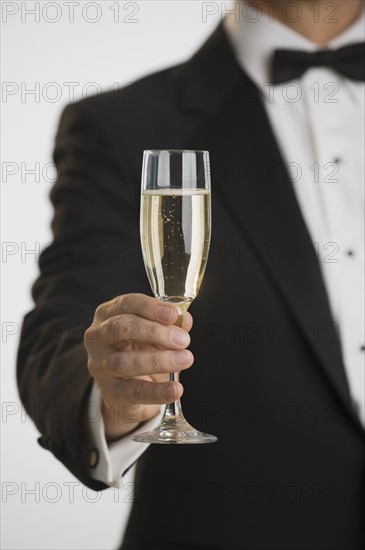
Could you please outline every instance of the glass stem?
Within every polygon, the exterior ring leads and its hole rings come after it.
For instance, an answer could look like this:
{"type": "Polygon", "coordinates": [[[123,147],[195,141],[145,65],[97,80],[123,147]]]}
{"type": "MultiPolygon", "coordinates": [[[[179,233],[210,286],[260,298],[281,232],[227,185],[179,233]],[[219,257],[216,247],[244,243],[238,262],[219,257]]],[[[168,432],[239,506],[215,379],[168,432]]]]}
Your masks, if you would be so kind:
{"type": "MultiPolygon", "coordinates": [[[[170,423],[173,422],[173,423],[183,421],[185,420],[182,411],[181,403],[180,399],[179,399],[171,403],[166,404],[164,415],[162,422],[170,423]]],[[[182,327],[183,317],[187,310],[190,304],[174,304],[177,308],[179,312],[178,320],[174,323],[175,326],[182,327]]],[[[179,373],[169,373],[169,381],[179,381],[179,373]]]]}
{"type": "MultiPolygon", "coordinates": [[[[184,417],[182,411],[180,399],[166,405],[165,414],[164,412],[163,422],[178,422],[184,420],[184,417]]],[[[179,377],[178,373],[169,373],[169,381],[179,381],[179,377]]]]}

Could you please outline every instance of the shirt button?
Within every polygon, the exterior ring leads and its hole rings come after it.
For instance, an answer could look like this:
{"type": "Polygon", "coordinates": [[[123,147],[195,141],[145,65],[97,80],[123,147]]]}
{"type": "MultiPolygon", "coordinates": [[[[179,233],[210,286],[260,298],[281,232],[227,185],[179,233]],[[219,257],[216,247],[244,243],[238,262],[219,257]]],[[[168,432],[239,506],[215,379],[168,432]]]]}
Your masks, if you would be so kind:
{"type": "Polygon", "coordinates": [[[354,256],[354,251],[350,249],[348,250],[347,251],[347,255],[351,257],[354,256]]]}
{"type": "Polygon", "coordinates": [[[333,161],[335,164],[339,164],[341,163],[341,159],[339,157],[335,157],[333,161]]]}
{"type": "Polygon", "coordinates": [[[89,453],[88,461],[89,465],[91,468],[95,468],[97,466],[99,459],[99,453],[97,449],[95,448],[93,448],[89,453]]]}
{"type": "Polygon", "coordinates": [[[361,351],[365,351],[365,345],[362,345],[360,348],[361,351]]]}

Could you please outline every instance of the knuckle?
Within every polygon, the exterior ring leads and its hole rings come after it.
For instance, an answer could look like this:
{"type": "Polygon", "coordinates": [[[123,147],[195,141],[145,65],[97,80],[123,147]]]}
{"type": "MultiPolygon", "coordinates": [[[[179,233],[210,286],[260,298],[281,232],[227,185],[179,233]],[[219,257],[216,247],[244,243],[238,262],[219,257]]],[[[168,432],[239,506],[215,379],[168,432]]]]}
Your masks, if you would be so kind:
{"type": "Polygon", "coordinates": [[[135,300],[138,299],[147,298],[146,296],[141,293],[130,293],[129,295],[131,299],[135,300]]]}
{"type": "Polygon", "coordinates": [[[102,318],[104,315],[106,306],[105,303],[103,303],[98,305],[95,311],[95,313],[94,317],[97,318],[102,318]]]}
{"type": "Polygon", "coordinates": [[[90,333],[90,326],[89,328],[85,330],[83,337],[83,343],[86,349],[89,343],[90,333]]]}
{"type": "Polygon", "coordinates": [[[159,324],[157,323],[152,323],[150,327],[150,337],[153,342],[157,342],[161,340],[161,328],[159,324]]]}
{"type": "Polygon", "coordinates": [[[112,371],[117,374],[126,375],[128,371],[129,365],[128,354],[124,352],[121,352],[114,355],[112,363],[112,371]]]}
{"type": "Polygon", "coordinates": [[[94,360],[94,359],[89,357],[88,359],[87,366],[89,372],[92,377],[94,378],[97,370],[97,364],[94,360]]]}
{"type": "Polygon", "coordinates": [[[123,316],[119,316],[116,320],[115,325],[117,327],[121,334],[125,333],[128,325],[128,316],[124,315],[123,316]]]}
{"type": "Polygon", "coordinates": [[[152,363],[154,371],[155,372],[159,372],[161,369],[161,352],[157,351],[155,351],[152,356],[152,363]]]}
{"type": "Polygon", "coordinates": [[[104,331],[112,338],[114,343],[118,343],[123,342],[127,340],[128,328],[128,316],[116,316],[118,317],[113,317],[108,320],[104,325],[104,331]]]}
{"type": "Polygon", "coordinates": [[[144,384],[142,383],[138,384],[137,384],[134,390],[134,397],[137,403],[138,402],[143,402],[144,394],[144,384]]]}
{"type": "Polygon", "coordinates": [[[117,328],[117,336],[119,341],[130,341],[131,331],[131,321],[130,321],[128,316],[124,316],[120,318],[119,319],[116,326],[117,328]]]}
{"type": "Polygon", "coordinates": [[[118,311],[122,314],[126,313],[130,313],[133,309],[132,305],[136,298],[141,295],[134,293],[129,293],[127,294],[121,295],[115,298],[116,303],[118,311]]]}
{"type": "Polygon", "coordinates": [[[99,336],[98,331],[98,326],[94,323],[88,327],[85,331],[83,337],[83,341],[84,345],[86,348],[97,341],[99,336]]]}
{"type": "Polygon", "coordinates": [[[127,295],[121,295],[116,298],[116,305],[118,309],[118,313],[119,311],[122,315],[124,313],[128,310],[128,306],[130,301],[130,295],[126,294],[127,295]]]}
{"type": "Polygon", "coordinates": [[[114,340],[117,332],[116,328],[118,323],[118,319],[116,318],[110,318],[108,319],[102,323],[101,327],[103,336],[113,336],[114,340]]]}

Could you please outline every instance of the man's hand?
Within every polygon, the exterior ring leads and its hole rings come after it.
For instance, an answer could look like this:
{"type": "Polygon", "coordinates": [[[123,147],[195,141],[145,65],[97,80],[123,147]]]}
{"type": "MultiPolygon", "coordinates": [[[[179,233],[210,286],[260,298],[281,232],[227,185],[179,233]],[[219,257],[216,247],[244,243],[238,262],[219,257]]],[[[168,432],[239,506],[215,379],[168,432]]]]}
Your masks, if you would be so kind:
{"type": "Polygon", "coordinates": [[[191,366],[194,358],[191,352],[185,349],[190,343],[189,332],[192,326],[192,317],[188,312],[184,315],[181,328],[173,326],[178,318],[178,311],[174,306],[142,294],[126,294],[100,305],[96,310],[92,325],[85,331],[84,344],[88,353],[88,368],[101,393],[106,436],[109,441],[119,438],[135,429],[140,422],[150,419],[158,413],[161,405],[178,399],[184,393],[181,383],[168,381],[168,373],[181,371],[191,366]]]}

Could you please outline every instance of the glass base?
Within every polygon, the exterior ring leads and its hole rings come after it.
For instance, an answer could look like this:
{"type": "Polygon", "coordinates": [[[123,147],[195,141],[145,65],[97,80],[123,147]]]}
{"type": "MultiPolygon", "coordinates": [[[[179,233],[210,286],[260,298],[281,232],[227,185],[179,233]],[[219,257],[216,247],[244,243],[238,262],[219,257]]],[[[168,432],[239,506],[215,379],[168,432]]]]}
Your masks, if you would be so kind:
{"type": "Polygon", "coordinates": [[[196,444],[213,443],[217,441],[217,437],[213,435],[207,434],[194,429],[185,419],[177,422],[163,422],[151,431],[142,433],[134,436],[132,438],[135,442],[162,444],[196,444]]]}

